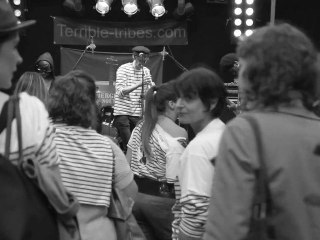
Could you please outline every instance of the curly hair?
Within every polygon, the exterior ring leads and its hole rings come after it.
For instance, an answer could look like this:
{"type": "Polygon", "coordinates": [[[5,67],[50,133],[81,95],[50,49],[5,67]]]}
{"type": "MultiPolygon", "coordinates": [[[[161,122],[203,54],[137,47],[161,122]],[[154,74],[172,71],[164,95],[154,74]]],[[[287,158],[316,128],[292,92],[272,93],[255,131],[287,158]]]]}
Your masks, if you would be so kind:
{"type": "Polygon", "coordinates": [[[97,125],[96,91],[96,87],[94,78],[85,72],[79,70],[75,70],[57,79],[53,83],[48,102],[48,108],[49,114],[53,121],[56,122],[64,123],[71,126],[81,126],[85,128],[91,127],[95,129],[97,125]]]}
{"type": "Polygon", "coordinates": [[[243,104],[248,107],[247,101],[254,103],[250,108],[265,107],[270,107],[277,108],[278,105],[291,102],[293,98],[298,98],[292,95],[293,91],[300,93],[304,105],[310,110],[317,96],[316,90],[318,74],[317,63],[317,52],[311,40],[300,30],[286,23],[273,26],[268,26],[258,29],[249,37],[238,44],[237,51],[237,56],[247,62],[247,66],[243,72],[243,77],[248,81],[250,88],[244,95],[243,104]]]}

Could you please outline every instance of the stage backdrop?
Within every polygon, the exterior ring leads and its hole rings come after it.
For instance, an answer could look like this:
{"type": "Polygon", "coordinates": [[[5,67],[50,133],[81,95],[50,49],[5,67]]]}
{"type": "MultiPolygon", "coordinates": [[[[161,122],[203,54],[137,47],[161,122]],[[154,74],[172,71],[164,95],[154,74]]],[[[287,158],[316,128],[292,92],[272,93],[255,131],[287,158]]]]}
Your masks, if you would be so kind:
{"type": "MultiPolygon", "coordinates": [[[[114,103],[115,84],[116,76],[116,71],[119,66],[125,63],[132,61],[132,53],[124,53],[102,52],[96,52],[92,53],[90,51],[85,53],[75,69],[83,70],[87,72],[95,77],[98,88],[97,94],[99,99],[99,103],[103,106],[113,105],[114,103]]],[[[83,51],[74,49],[66,48],[61,47],[60,51],[61,61],[61,74],[63,75],[72,70],[76,63],[79,59],[83,51]]],[[[150,53],[150,58],[146,65],[150,70],[153,80],[157,86],[162,83],[162,78],[163,64],[162,57],[161,53],[150,53]]]]}
{"type": "Polygon", "coordinates": [[[138,45],[186,45],[188,44],[187,29],[187,25],[186,21],[176,21],[172,20],[162,21],[140,22],[138,25],[134,22],[114,22],[98,21],[74,19],[58,17],[53,17],[54,35],[54,44],[73,45],[86,45],[89,43],[88,39],[93,38],[96,45],[101,46],[106,46],[115,45],[122,46],[127,45],[131,46],[138,45]]]}

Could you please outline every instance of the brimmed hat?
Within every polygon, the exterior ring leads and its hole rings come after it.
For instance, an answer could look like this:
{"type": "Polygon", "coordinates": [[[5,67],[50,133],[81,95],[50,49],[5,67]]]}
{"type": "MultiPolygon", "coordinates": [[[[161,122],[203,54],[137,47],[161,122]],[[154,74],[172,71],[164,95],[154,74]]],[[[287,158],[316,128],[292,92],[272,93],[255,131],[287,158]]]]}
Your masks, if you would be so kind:
{"type": "Polygon", "coordinates": [[[10,32],[25,28],[32,25],[36,23],[36,21],[34,20],[30,20],[22,22],[19,22],[15,15],[11,6],[6,0],[0,0],[0,36],[10,32]]]}
{"type": "Polygon", "coordinates": [[[142,53],[149,54],[150,52],[151,51],[147,48],[143,46],[137,46],[133,48],[132,47],[132,52],[135,53],[142,53]]]}

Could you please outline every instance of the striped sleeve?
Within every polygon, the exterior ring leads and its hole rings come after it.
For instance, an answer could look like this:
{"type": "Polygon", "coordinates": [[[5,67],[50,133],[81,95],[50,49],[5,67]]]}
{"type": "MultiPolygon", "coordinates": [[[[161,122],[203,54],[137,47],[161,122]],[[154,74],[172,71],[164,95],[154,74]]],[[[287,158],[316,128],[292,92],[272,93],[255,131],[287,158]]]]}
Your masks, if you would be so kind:
{"type": "Polygon", "coordinates": [[[192,238],[199,239],[201,238],[203,234],[205,229],[205,225],[208,215],[209,197],[205,196],[189,194],[180,199],[181,207],[181,216],[180,229],[179,234],[185,235],[192,238]]]}
{"type": "Polygon", "coordinates": [[[116,93],[119,97],[123,97],[124,95],[122,91],[123,91],[123,88],[125,88],[125,82],[127,78],[126,76],[126,72],[124,70],[124,66],[120,66],[118,70],[117,69],[116,78],[116,93]]]}
{"type": "Polygon", "coordinates": [[[40,146],[40,147],[36,156],[40,164],[44,164],[45,163],[49,165],[58,165],[59,163],[59,159],[58,155],[56,151],[56,147],[55,143],[53,139],[54,138],[54,134],[53,127],[50,125],[49,125],[46,131],[44,140],[40,146]]]}

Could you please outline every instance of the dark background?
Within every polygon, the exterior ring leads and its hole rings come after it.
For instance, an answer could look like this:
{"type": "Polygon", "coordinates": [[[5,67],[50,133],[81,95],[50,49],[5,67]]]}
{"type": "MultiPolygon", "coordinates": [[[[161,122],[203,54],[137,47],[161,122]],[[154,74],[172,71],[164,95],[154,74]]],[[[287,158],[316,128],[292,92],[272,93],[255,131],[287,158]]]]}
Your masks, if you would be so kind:
{"type": "MultiPolygon", "coordinates": [[[[105,21],[127,21],[139,23],[139,21],[161,21],[167,19],[174,18],[173,12],[177,6],[177,0],[165,0],[164,3],[167,10],[167,14],[159,19],[155,20],[149,11],[149,8],[145,0],[137,0],[141,11],[129,18],[121,9],[121,0],[114,0],[111,11],[107,15],[103,17],[94,10],[95,0],[84,0],[85,11],[81,14],[77,14],[63,7],[63,0],[26,0],[28,10],[26,13],[26,19],[37,19],[36,26],[27,30],[21,38],[21,43],[19,49],[24,61],[15,75],[14,82],[24,71],[33,70],[34,63],[38,56],[44,52],[49,51],[54,58],[57,76],[60,72],[60,54],[59,50],[60,46],[53,44],[53,24],[51,16],[63,16],[75,18],[91,19],[105,21]]],[[[220,58],[224,55],[235,50],[235,46],[231,41],[230,28],[231,4],[209,3],[205,0],[196,0],[191,1],[195,8],[194,14],[187,18],[188,24],[188,38],[189,44],[186,46],[170,46],[173,56],[187,69],[195,65],[202,64],[207,65],[218,70],[220,58]]],[[[293,24],[301,28],[311,37],[318,48],[320,44],[320,32],[316,24],[320,22],[320,18],[319,9],[316,5],[317,0],[307,0],[303,1],[293,0],[278,0],[276,7],[276,21],[285,21],[293,24]]],[[[255,14],[256,26],[262,26],[268,23],[270,18],[270,0],[255,0],[255,14]]],[[[165,82],[178,76],[183,71],[167,56],[164,62],[163,81],[165,82]]],[[[131,46],[97,46],[97,51],[122,52],[130,52],[131,46]]],[[[159,52],[162,50],[162,46],[151,46],[150,50],[159,52]]],[[[82,50],[85,46],[71,46],[82,50]]]]}

